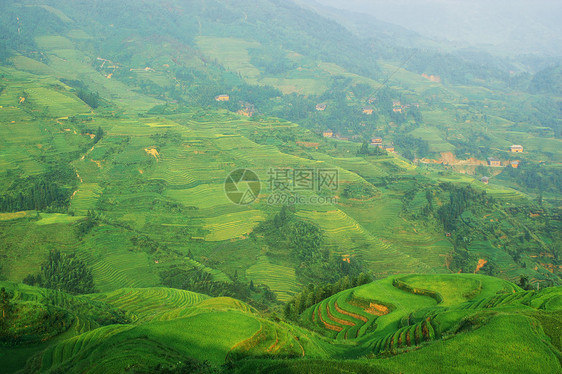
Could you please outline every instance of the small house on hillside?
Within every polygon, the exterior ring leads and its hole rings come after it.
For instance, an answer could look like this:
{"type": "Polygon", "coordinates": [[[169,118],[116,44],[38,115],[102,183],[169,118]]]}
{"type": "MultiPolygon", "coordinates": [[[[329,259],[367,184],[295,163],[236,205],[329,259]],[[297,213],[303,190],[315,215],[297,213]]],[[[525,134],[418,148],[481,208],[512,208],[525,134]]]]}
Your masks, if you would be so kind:
{"type": "Polygon", "coordinates": [[[398,113],[402,113],[402,109],[403,111],[402,107],[394,107],[393,110],[393,112],[398,113]]]}
{"type": "Polygon", "coordinates": [[[485,184],[489,184],[489,178],[487,177],[482,177],[481,180],[481,182],[485,184]]]}
{"type": "Polygon", "coordinates": [[[512,145],[510,148],[511,152],[515,153],[519,153],[523,152],[523,146],[521,145],[512,145]]]}
{"type": "Polygon", "coordinates": [[[225,102],[230,100],[230,99],[229,95],[223,94],[217,96],[216,95],[215,100],[220,102],[223,101],[225,102]]]}
{"type": "Polygon", "coordinates": [[[488,158],[488,162],[489,166],[496,167],[500,167],[501,165],[501,161],[499,159],[491,157],[492,158],[488,158]]]}
{"type": "Polygon", "coordinates": [[[334,137],[332,136],[334,135],[332,130],[328,130],[323,132],[323,137],[328,138],[334,137]]]}
{"type": "Polygon", "coordinates": [[[323,103],[321,104],[317,104],[316,106],[316,110],[318,111],[322,111],[326,110],[327,106],[327,105],[323,103]]]}
{"type": "Polygon", "coordinates": [[[383,139],[379,137],[371,139],[371,144],[376,145],[381,145],[383,141],[383,139]]]}
{"type": "Polygon", "coordinates": [[[389,146],[385,147],[385,149],[386,151],[391,153],[395,153],[395,147],[393,146],[389,146]]]}
{"type": "Polygon", "coordinates": [[[513,161],[511,163],[511,167],[517,169],[519,167],[520,161],[518,160],[513,161]]]}
{"type": "Polygon", "coordinates": [[[363,113],[368,115],[372,115],[374,111],[374,109],[372,108],[363,108],[363,113]]]}
{"type": "Polygon", "coordinates": [[[401,102],[399,101],[393,101],[393,106],[396,107],[401,107],[401,102]]]}

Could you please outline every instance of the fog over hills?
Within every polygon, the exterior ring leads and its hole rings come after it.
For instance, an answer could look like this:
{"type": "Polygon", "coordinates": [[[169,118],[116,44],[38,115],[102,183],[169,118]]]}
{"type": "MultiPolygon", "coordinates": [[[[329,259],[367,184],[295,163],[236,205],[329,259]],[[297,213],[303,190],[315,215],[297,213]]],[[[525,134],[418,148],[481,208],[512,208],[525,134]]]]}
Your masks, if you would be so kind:
{"type": "Polygon", "coordinates": [[[472,0],[396,0],[391,2],[379,0],[350,0],[343,2],[336,0],[304,0],[308,3],[315,3],[374,16],[379,20],[396,24],[437,40],[467,43],[476,46],[486,47],[490,51],[500,54],[513,55],[534,53],[553,56],[562,56],[562,26],[559,21],[562,15],[562,2],[553,0],[516,0],[512,1],[502,0],[492,1],[472,0]]]}

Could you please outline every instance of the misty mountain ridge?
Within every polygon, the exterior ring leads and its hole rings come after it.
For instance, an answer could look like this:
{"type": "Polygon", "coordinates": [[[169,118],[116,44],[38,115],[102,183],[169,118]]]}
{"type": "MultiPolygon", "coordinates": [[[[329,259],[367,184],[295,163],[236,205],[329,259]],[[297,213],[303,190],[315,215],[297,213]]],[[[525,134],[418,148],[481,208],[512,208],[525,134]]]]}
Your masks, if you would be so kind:
{"type": "Polygon", "coordinates": [[[373,1],[351,0],[344,3],[333,0],[302,0],[308,3],[315,3],[368,15],[385,22],[396,24],[439,42],[468,44],[485,49],[495,54],[513,57],[520,54],[534,53],[552,57],[562,57],[562,27],[559,21],[562,14],[562,3],[555,1],[545,1],[533,2],[525,0],[513,1],[474,1],[402,0],[389,2],[377,0],[373,1]]]}

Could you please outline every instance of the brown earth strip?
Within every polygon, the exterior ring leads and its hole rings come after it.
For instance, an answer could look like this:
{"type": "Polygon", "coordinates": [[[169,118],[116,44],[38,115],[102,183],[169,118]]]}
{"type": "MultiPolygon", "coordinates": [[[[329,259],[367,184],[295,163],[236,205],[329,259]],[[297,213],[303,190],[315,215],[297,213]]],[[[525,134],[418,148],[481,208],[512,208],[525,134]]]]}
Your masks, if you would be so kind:
{"type": "Polygon", "coordinates": [[[340,332],[344,329],[342,327],[336,326],[328,323],[324,321],[321,315],[321,311],[319,307],[318,310],[318,316],[320,320],[324,325],[327,329],[338,332],[340,332]]]}
{"type": "Polygon", "coordinates": [[[369,308],[365,309],[367,313],[379,316],[383,316],[389,313],[389,309],[385,306],[380,304],[372,303],[371,302],[369,308]]]}
{"type": "Polygon", "coordinates": [[[330,311],[328,303],[326,305],[326,311],[329,318],[329,319],[342,325],[349,326],[355,326],[355,323],[353,322],[341,319],[332,315],[330,311]]]}
{"type": "Polygon", "coordinates": [[[276,349],[276,345],[277,346],[279,342],[279,338],[277,330],[276,331],[276,340],[267,350],[267,352],[272,352],[275,347],[276,349]]]}
{"type": "Polygon", "coordinates": [[[353,313],[347,311],[340,308],[336,300],[335,304],[335,308],[338,312],[349,316],[362,321],[365,322],[369,321],[368,320],[366,317],[353,313]]]}

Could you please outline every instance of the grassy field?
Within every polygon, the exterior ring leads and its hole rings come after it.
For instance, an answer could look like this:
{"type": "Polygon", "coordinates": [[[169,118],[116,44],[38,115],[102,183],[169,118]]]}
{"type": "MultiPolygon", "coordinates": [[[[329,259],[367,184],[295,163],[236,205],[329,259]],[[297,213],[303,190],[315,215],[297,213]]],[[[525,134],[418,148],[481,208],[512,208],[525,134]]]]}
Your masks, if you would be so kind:
{"type": "MultiPolygon", "coordinates": [[[[198,35],[191,44],[150,35],[118,34],[122,48],[106,45],[91,49],[101,31],[83,27],[55,7],[40,5],[60,34],[38,36],[30,49],[10,57],[9,65],[0,67],[0,195],[18,195],[41,177],[60,178],[71,202],[68,209],[51,206],[41,211],[0,212],[0,273],[1,285],[14,294],[17,336],[35,339],[33,345],[12,346],[0,340],[0,361],[7,372],[153,372],[158,364],[175,369],[188,357],[231,367],[233,372],[475,372],[523,372],[560,373],[562,291],[555,287],[540,291],[525,291],[504,279],[516,281],[525,274],[533,281],[560,280],[558,263],[550,248],[557,249],[555,239],[530,232],[529,248],[522,244],[527,230],[515,215],[527,208],[537,227],[550,231],[542,208],[530,199],[536,197],[509,187],[498,177],[485,186],[471,175],[447,170],[442,165],[418,166],[397,154],[366,156],[358,154],[360,138],[353,142],[322,138],[322,119],[307,128],[283,119],[268,117],[267,106],[280,110],[284,97],[258,106],[256,116],[248,118],[214,107],[213,93],[206,92],[210,104],[200,108],[186,92],[199,87],[179,78],[204,72],[233,84],[233,93],[241,83],[272,86],[287,94],[297,93],[323,101],[322,93],[330,97],[335,82],[349,78],[349,89],[362,82],[378,93],[382,82],[355,74],[337,65],[284,50],[295,67],[279,74],[267,74],[251,56],[269,52],[266,45],[250,39],[198,35]],[[274,218],[281,207],[269,205],[268,172],[271,168],[336,168],[340,183],[336,202],[323,205],[304,204],[295,207],[296,217],[319,227],[323,236],[322,248],[335,257],[355,258],[377,281],[337,293],[308,308],[296,322],[283,318],[283,305],[315,279],[308,278],[289,248],[270,248],[250,233],[263,221],[274,218]],[[434,213],[423,213],[428,201],[426,186],[438,191],[441,181],[470,186],[499,201],[492,212],[464,212],[461,220],[494,225],[499,241],[472,228],[459,238],[447,234],[436,216],[446,200],[436,198],[434,213]],[[77,256],[92,271],[96,293],[79,297],[13,283],[38,273],[52,249],[77,256]],[[255,289],[239,300],[162,287],[164,283],[181,286],[185,272],[195,269],[226,289],[267,285],[279,302],[265,302],[255,289]],[[232,205],[223,191],[227,174],[239,168],[251,168],[262,178],[262,193],[250,207],[232,205]],[[494,265],[491,270],[469,262],[464,272],[494,273],[503,279],[474,274],[454,274],[451,265],[461,254],[494,265]],[[77,96],[77,81],[103,98],[100,106],[93,109],[77,96]],[[358,199],[345,194],[347,187],[370,187],[373,196],[358,199]],[[318,149],[298,145],[300,140],[320,143],[318,149]],[[104,58],[114,59],[115,68],[100,67],[104,58]],[[89,137],[98,128],[104,129],[102,139],[89,137]],[[173,283],[166,276],[175,271],[179,274],[173,283]]],[[[489,151],[505,160],[516,157],[508,153],[509,144],[524,144],[523,161],[559,163],[560,142],[545,124],[525,124],[505,119],[518,116],[505,112],[517,100],[536,99],[529,94],[506,98],[487,88],[435,82],[390,63],[381,62],[379,75],[389,77],[388,86],[404,102],[420,101],[423,121],[392,122],[376,108],[379,118],[364,126],[384,135],[386,145],[405,134],[427,142],[432,156],[457,150],[458,142],[483,138],[489,151]]],[[[342,91],[352,106],[364,105],[367,99],[342,91]]]]}
{"type": "Polygon", "coordinates": [[[96,289],[102,292],[112,291],[124,287],[147,287],[159,285],[160,281],[155,272],[154,264],[147,253],[130,250],[133,245],[126,246],[122,243],[130,243],[130,234],[121,229],[109,226],[101,226],[91,233],[89,238],[76,250],[78,254],[92,269],[96,289]]]}
{"type": "Polygon", "coordinates": [[[259,70],[250,63],[250,57],[247,50],[250,48],[259,48],[260,44],[256,42],[249,42],[243,39],[208,37],[198,37],[196,42],[200,49],[209,57],[217,60],[230,70],[239,73],[245,78],[252,82],[256,82],[260,76],[259,70]]]}
{"type": "Polygon", "coordinates": [[[298,289],[298,284],[296,278],[294,269],[286,266],[276,265],[266,256],[262,256],[258,258],[257,262],[246,270],[246,278],[253,281],[256,284],[264,284],[270,287],[280,301],[288,301],[291,297],[298,289]]]}
{"type": "MultiPolygon", "coordinates": [[[[434,372],[459,372],[459,362],[471,372],[508,372],[514,367],[521,372],[535,372],[536,365],[545,373],[553,373],[560,369],[558,342],[548,343],[549,336],[556,336],[556,321],[560,319],[561,288],[546,289],[540,292],[523,291],[513,284],[494,278],[476,275],[409,275],[392,277],[341,292],[312,307],[302,315],[303,323],[314,331],[286,322],[265,320],[250,306],[232,298],[212,298],[187,291],[159,288],[131,288],[77,297],[38,288],[7,283],[0,284],[16,294],[13,300],[17,303],[43,303],[48,296],[55,305],[66,308],[75,317],[75,328],[49,340],[34,350],[40,359],[28,362],[27,370],[54,370],[102,372],[123,370],[134,362],[138,368],[149,368],[157,362],[171,364],[183,357],[191,357],[208,360],[215,365],[232,362],[235,368],[255,365],[271,368],[266,372],[275,372],[275,367],[291,367],[292,363],[277,360],[265,362],[236,361],[243,357],[306,358],[298,361],[301,368],[322,368],[335,358],[348,369],[357,368],[371,372],[419,372],[420,368],[430,368],[434,372]],[[95,314],[113,310],[118,308],[131,322],[102,326],[94,322],[95,314]],[[466,328],[466,323],[472,323],[475,328],[466,328]],[[208,334],[211,325],[214,334],[208,334]]],[[[10,355],[25,355],[25,351],[10,349],[10,355]]]]}

